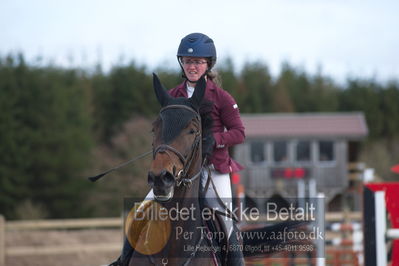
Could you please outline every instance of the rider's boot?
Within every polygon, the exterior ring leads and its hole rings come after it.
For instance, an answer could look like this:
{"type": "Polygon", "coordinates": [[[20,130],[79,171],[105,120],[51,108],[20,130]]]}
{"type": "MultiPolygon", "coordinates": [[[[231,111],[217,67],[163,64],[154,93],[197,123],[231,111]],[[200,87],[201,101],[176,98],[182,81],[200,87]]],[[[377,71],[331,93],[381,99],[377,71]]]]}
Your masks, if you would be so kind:
{"type": "Polygon", "coordinates": [[[127,264],[123,264],[123,263],[120,257],[117,259],[117,260],[108,265],[109,266],[124,266],[127,264]]]}
{"type": "Polygon", "coordinates": [[[242,251],[242,242],[237,238],[237,234],[239,229],[235,226],[234,225],[234,229],[228,241],[229,249],[228,253],[227,254],[227,265],[230,266],[243,266],[246,264],[245,263],[242,251]]]}
{"type": "Polygon", "coordinates": [[[116,261],[112,262],[109,266],[128,266],[129,262],[129,260],[133,252],[133,250],[127,238],[125,238],[125,239],[121,255],[120,256],[116,261]]]}

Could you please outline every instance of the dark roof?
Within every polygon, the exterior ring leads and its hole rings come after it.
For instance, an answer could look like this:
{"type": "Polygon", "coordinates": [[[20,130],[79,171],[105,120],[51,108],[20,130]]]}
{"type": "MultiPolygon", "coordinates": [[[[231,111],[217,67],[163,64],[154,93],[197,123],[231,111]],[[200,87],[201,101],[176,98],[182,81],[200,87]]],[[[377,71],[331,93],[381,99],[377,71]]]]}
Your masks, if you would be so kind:
{"type": "Polygon", "coordinates": [[[368,130],[364,115],[360,112],[352,113],[290,113],[256,114],[242,114],[241,116],[245,129],[246,137],[271,137],[275,138],[282,137],[335,137],[354,138],[356,139],[363,138],[368,135],[368,130]]]}

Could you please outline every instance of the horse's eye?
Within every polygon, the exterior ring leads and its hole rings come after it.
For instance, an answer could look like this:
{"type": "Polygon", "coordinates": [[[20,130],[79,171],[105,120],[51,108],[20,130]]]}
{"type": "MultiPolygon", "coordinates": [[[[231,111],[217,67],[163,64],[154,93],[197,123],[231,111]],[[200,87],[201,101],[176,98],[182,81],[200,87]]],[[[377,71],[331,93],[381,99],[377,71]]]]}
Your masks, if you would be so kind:
{"type": "Polygon", "coordinates": [[[190,129],[189,134],[195,134],[196,132],[196,130],[194,129],[190,129]]]}

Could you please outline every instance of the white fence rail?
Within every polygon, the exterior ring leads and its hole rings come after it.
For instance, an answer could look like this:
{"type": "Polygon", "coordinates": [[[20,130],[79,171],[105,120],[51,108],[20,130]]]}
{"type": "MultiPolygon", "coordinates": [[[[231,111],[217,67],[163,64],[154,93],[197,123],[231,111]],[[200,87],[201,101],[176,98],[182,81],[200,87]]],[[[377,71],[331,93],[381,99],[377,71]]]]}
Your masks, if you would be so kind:
{"type": "Polygon", "coordinates": [[[7,232],[26,230],[28,231],[41,230],[75,229],[106,228],[122,228],[123,222],[121,218],[103,218],[81,219],[40,220],[14,221],[6,222],[3,216],[0,215],[0,266],[5,266],[5,260],[6,256],[46,255],[63,254],[71,254],[81,252],[99,252],[120,251],[122,247],[122,242],[114,243],[105,243],[82,244],[68,245],[46,246],[29,246],[7,247],[5,240],[7,232]]]}

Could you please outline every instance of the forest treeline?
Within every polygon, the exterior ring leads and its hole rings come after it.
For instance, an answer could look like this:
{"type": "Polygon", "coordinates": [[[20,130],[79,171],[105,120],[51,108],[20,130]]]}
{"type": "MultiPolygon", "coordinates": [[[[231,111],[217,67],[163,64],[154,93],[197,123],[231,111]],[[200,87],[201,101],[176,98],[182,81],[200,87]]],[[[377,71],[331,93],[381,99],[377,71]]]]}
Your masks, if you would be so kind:
{"type": "MultiPolygon", "coordinates": [[[[150,70],[133,62],[126,65],[115,66],[105,73],[99,65],[94,69],[64,68],[50,64],[46,66],[27,63],[22,54],[0,57],[0,212],[9,219],[39,217],[59,218],[64,217],[87,217],[95,215],[109,216],[119,214],[116,207],[123,195],[142,196],[145,185],[145,162],[136,167],[124,171],[121,178],[112,177],[93,185],[84,177],[117,164],[151,148],[150,137],[151,122],[159,108],[152,90],[152,71],[157,73],[166,87],[170,88],[181,82],[181,73],[177,70],[162,69],[150,70]]],[[[369,131],[368,140],[363,144],[364,159],[382,171],[396,160],[399,164],[399,81],[380,83],[373,79],[350,78],[343,85],[320,73],[311,75],[287,63],[282,64],[280,73],[273,77],[266,63],[260,62],[248,62],[238,71],[230,59],[226,59],[217,70],[222,80],[222,87],[235,97],[242,113],[305,112],[338,112],[361,111],[365,113],[369,131]]],[[[384,171],[383,178],[390,179],[389,171],[384,171]]]]}

